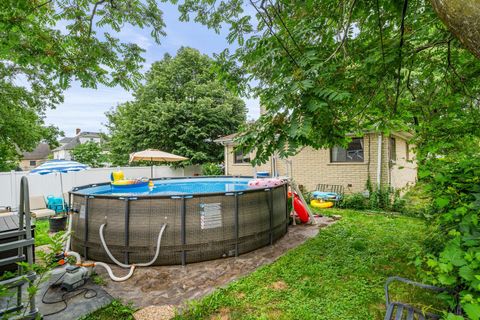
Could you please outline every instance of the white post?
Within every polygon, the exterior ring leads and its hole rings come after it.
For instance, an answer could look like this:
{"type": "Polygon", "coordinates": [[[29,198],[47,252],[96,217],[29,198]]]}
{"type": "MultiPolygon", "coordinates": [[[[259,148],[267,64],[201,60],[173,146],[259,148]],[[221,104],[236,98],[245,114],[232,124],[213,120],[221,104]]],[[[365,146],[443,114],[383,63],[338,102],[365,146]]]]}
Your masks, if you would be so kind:
{"type": "Polygon", "coordinates": [[[380,189],[381,187],[381,178],[382,158],[382,135],[383,134],[379,133],[377,143],[377,189],[380,189]]]}
{"type": "Polygon", "coordinates": [[[11,203],[10,205],[12,209],[13,211],[15,207],[16,209],[17,207],[17,200],[16,191],[17,193],[16,186],[16,182],[15,171],[13,170],[11,170],[10,175],[10,187],[11,199],[11,203]]]}

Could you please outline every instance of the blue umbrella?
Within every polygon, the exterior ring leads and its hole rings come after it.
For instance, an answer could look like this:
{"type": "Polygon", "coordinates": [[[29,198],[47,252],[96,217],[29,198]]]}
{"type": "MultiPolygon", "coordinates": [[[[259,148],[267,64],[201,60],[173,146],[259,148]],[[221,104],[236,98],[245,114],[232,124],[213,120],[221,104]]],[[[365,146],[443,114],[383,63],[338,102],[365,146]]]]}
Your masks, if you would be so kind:
{"type": "MultiPolygon", "coordinates": [[[[60,173],[60,180],[62,199],[63,197],[63,184],[62,173],[74,172],[81,171],[89,169],[88,166],[75,161],[61,160],[49,160],[34,169],[30,171],[30,174],[35,174],[44,175],[54,173],[60,173]]],[[[62,206],[65,201],[64,199],[62,206]]]]}
{"type": "Polygon", "coordinates": [[[90,169],[88,166],[75,161],[59,160],[49,160],[34,169],[30,171],[30,174],[38,174],[43,175],[57,172],[64,173],[79,171],[90,169]]]}

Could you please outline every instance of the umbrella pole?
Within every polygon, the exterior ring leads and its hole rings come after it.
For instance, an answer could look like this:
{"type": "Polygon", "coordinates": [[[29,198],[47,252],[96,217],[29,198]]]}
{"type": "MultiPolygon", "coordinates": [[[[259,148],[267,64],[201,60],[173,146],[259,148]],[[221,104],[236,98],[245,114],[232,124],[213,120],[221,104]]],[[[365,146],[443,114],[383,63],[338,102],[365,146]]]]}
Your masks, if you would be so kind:
{"type": "Polygon", "coordinates": [[[62,201],[63,199],[62,204],[62,211],[65,212],[65,201],[63,191],[63,185],[62,172],[60,172],[60,181],[61,191],[62,201]]]}
{"type": "Polygon", "coordinates": [[[153,160],[151,157],[151,179],[153,179],[153,160]]]}

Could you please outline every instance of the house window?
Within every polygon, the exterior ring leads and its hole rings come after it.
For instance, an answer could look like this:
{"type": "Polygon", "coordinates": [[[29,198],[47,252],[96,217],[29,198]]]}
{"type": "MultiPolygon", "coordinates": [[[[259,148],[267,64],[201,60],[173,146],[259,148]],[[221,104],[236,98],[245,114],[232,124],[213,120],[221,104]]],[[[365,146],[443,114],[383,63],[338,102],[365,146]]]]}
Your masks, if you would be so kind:
{"type": "Polygon", "coordinates": [[[392,137],[390,139],[390,159],[391,161],[395,161],[397,160],[396,149],[396,139],[392,137]]]}
{"type": "Polygon", "coordinates": [[[234,153],[234,162],[235,164],[250,163],[250,156],[248,153],[246,154],[241,150],[235,150],[234,153]]]}
{"type": "Polygon", "coordinates": [[[331,162],[364,162],[364,147],[363,138],[353,138],[349,144],[347,148],[339,147],[341,146],[336,146],[331,149],[331,162]]]}
{"type": "Polygon", "coordinates": [[[36,166],[36,161],[34,160],[30,160],[29,164],[30,162],[30,166],[36,166]]]}

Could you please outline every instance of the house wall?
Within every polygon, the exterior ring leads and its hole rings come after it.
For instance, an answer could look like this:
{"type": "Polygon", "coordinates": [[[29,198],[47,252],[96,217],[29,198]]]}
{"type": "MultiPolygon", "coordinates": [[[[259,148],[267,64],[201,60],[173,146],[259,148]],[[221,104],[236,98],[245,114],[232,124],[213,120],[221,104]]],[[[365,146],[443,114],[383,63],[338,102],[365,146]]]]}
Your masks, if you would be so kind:
{"type": "Polygon", "coordinates": [[[409,146],[406,140],[396,137],[397,141],[396,144],[397,160],[391,163],[390,170],[390,184],[393,188],[398,189],[404,189],[414,184],[417,180],[417,165],[415,159],[415,155],[413,150],[416,146],[410,145],[409,146]],[[409,155],[407,160],[407,154],[409,155]],[[407,148],[409,149],[407,153],[407,148]]]}
{"type": "Polygon", "coordinates": [[[40,159],[36,160],[21,160],[19,164],[19,166],[22,170],[23,171],[29,171],[40,165],[46,161],[46,159],[40,159]],[[30,165],[30,161],[35,161],[35,164],[30,165]]]}
{"type": "Polygon", "coordinates": [[[53,158],[55,159],[68,160],[72,160],[70,153],[68,150],[58,150],[53,152],[53,158]]]}
{"type": "MultiPolygon", "coordinates": [[[[315,190],[317,184],[328,184],[343,185],[346,193],[363,192],[369,177],[373,187],[377,182],[378,142],[378,134],[372,133],[363,136],[364,152],[364,161],[353,163],[331,163],[330,158],[330,149],[322,149],[316,150],[307,146],[296,155],[288,159],[291,163],[291,175],[298,184],[302,185],[308,190],[315,190]]],[[[409,163],[408,169],[400,169],[405,166],[405,149],[406,141],[400,137],[396,137],[397,164],[390,164],[390,150],[389,137],[382,135],[381,174],[381,184],[386,185],[390,184],[396,188],[402,188],[406,185],[415,183],[416,177],[416,167],[415,163],[409,163]]],[[[225,166],[227,175],[240,175],[249,176],[253,175],[254,170],[250,164],[235,164],[233,160],[234,154],[234,144],[227,144],[225,166]]],[[[280,175],[287,175],[287,165],[285,160],[278,159],[276,168],[280,175]]],[[[267,171],[272,173],[272,165],[270,160],[268,163],[256,168],[257,171],[267,171]]]]}

